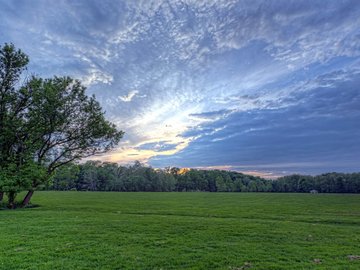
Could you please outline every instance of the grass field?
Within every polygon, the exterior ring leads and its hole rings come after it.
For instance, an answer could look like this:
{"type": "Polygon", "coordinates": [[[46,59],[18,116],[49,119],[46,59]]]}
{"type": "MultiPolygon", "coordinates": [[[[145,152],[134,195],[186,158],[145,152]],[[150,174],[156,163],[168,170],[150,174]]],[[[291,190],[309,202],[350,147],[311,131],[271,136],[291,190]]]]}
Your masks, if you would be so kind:
{"type": "Polygon", "coordinates": [[[360,259],[348,255],[360,255],[360,195],[317,194],[225,193],[122,193],[58,192],[36,192],[32,202],[41,206],[37,208],[11,211],[0,211],[0,269],[178,269],[347,269],[360,269],[360,259]]]}

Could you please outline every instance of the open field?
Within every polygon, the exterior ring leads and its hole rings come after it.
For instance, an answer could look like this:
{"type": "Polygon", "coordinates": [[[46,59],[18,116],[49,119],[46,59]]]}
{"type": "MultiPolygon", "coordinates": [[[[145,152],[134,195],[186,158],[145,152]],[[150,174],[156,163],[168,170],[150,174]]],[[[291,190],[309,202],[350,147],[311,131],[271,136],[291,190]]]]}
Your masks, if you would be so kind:
{"type": "Polygon", "coordinates": [[[360,259],[350,259],[348,255],[360,255],[360,195],[317,194],[227,193],[140,193],[36,192],[32,202],[41,206],[37,208],[11,211],[0,211],[0,269],[235,269],[360,269],[360,259]]]}

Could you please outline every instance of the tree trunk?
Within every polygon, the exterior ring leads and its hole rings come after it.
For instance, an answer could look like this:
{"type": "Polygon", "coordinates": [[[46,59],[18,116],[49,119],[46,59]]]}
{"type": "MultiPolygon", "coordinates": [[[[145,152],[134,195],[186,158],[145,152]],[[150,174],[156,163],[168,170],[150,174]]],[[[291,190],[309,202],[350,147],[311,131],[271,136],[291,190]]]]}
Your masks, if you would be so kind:
{"type": "Polygon", "coordinates": [[[16,193],[14,192],[8,192],[8,208],[11,209],[15,209],[16,205],[15,202],[16,193]]]}
{"type": "Polygon", "coordinates": [[[32,190],[28,191],[28,192],[24,198],[21,205],[22,207],[26,207],[29,203],[31,199],[34,192],[35,191],[32,190]]]}
{"type": "Polygon", "coordinates": [[[0,191],[0,203],[3,199],[4,192],[0,191]]]}

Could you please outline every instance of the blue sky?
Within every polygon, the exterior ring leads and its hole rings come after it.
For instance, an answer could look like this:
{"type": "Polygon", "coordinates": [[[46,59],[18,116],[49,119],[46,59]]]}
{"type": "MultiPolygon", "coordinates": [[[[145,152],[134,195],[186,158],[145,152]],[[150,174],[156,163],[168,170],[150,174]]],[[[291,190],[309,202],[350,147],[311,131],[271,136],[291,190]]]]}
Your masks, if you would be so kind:
{"type": "Polygon", "coordinates": [[[0,43],[11,42],[30,55],[29,73],[47,77],[55,75],[69,75],[80,79],[88,88],[88,93],[96,95],[110,120],[127,133],[119,146],[110,153],[95,158],[124,164],[139,160],[155,167],[169,166],[232,169],[271,177],[292,173],[316,174],[329,171],[360,172],[360,0],[292,1],[235,1],[231,0],[203,1],[154,1],[148,0],[110,1],[80,1],[0,0],[0,43]]]}

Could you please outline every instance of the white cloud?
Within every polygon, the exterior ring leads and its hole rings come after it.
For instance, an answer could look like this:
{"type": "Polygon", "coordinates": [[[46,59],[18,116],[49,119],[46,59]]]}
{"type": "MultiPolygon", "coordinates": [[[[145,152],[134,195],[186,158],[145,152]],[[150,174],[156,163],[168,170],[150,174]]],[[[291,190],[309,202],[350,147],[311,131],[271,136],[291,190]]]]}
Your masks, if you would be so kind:
{"type": "Polygon", "coordinates": [[[83,85],[88,87],[97,83],[111,84],[112,83],[114,79],[112,75],[108,74],[97,69],[89,69],[88,72],[88,74],[81,77],[81,82],[82,80],[83,85]]]}
{"type": "MultiPolygon", "coordinates": [[[[183,149],[189,144],[183,142],[182,134],[195,126],[228,117],[227,114],[209,119],[201,118],[201,113],[215,111],[244,111],[266,108],[277,108],[290,105],[297,101],[285,101],[292,94],[322,86],[331,87],[331,81],[316,81],[313,77],[319,76],[314,73],[299,81],[293,79],[299,71],[311,69],[312,64],[323,64],[339,56],[356,57],[360,55],[358,26],[360,22],[356,6],[344,12],[346,3],[321,3],[321,13],[318,5],[304,2],[298,4],[281,2],[221,0],[201,1],[197,0],[181,1],[172,0],[164,1],[123,1],[83,2],[61,1],[59,5],[43,6],[45,1],[26,5],[26,13],[34,15],[22,17],[0,13],[4,29],[11,29],[11,37],[18,33],[17,39],[22,40],[24,45],[31,44],[34,62],[43,67],[43,73],[55,72],[57,68],[76,75],[101,101],[109,117],[127,132],[129,140],[125,148],[130,157],[136,158],[137,150],[132,148],[144,142],[165,140],[180,145],[176,151],[183,149]],[[283,85],[276,85],[287,80],[291,81],[283,85]],[[102,84],[107,84],[107,90],[103,91],[102,84]],[[35,42],[41,42],[39,51],[35,42]],[[26,35],[31,28],[31,35],[26,35]]],[[[156,152],[141,152],[147,158],[160,154],[156,152]]],[[[127,156],[120,154],[121,149],[114,154],[119,160],[127,156]]],[[[343,80],[340,75],[332,78],[343,80]]]]}
{"type": "Polygon", "coordinates": [[[139,92],[138,90],[132,90],[126,95],[122,96],[118,96],[119,99],[124,102],[131,102],[132,100],[139,92]]]}

